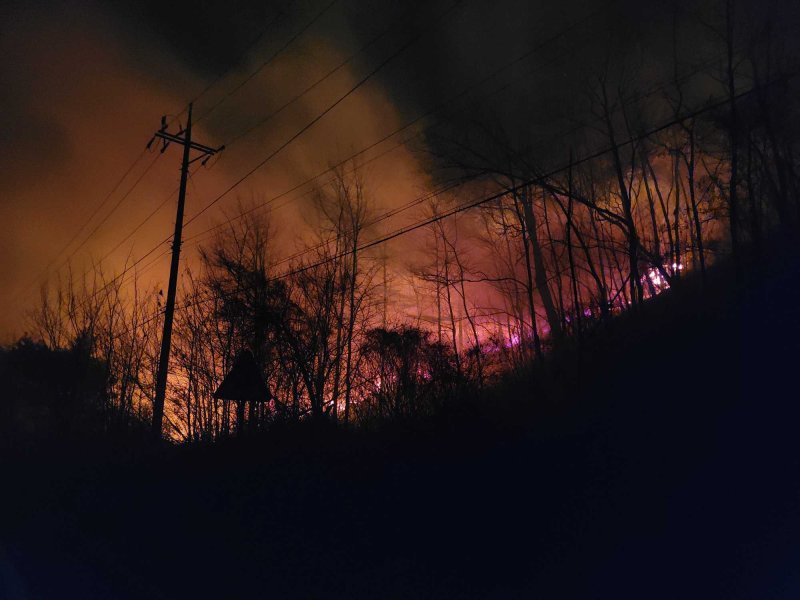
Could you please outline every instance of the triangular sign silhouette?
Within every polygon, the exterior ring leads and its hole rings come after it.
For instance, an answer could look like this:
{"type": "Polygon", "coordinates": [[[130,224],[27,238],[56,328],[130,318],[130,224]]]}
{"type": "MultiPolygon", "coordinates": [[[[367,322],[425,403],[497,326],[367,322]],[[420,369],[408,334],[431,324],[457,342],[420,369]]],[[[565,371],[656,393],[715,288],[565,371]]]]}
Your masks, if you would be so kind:
{"type": "Polygon", "coordinates": [[[214,398],[238,401],[267,402],[272,398],[269,390],[263,379],[257,364],[251,352],[246,349],[238,355],[230,371],[213,394],[214,398]]]}

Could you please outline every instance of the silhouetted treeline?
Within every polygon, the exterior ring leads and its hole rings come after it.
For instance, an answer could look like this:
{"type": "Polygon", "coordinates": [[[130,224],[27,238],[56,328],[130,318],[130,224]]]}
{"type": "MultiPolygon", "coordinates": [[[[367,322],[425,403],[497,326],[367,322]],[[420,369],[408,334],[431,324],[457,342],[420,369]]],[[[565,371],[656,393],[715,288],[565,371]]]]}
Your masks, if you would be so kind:
{"type": "MultiPolygon", "coordinates": [[[[715,22],[705,24],[714,56],[681,62],[673,52],[670,78],[656,86],[645,65],[612,51],[587,68],[582,96],[563,100],[578,128],[546,144],[531,144],[537,133],[481,107],[453,113],[429,134],[427,149],[434,179],[449,189],[428,202],[413,243],[423,251],[388,259],[363,246],[381,235],[380,223],[387,218],[371,200],[366,172],[350,164],[318,189],[311,221],[317,236],[291,257],[281,253],[270,217],[246,209],[220,225],[201,251],[199,265],[185,270],[177,311],[169,385],[168,436],[179,441],[206,441],[269,428],[273,423],[313,418],[355,424],[429,414],[495,382],[505,374],[544,360],[567,341],[579,344],[615,314],[637,307],[690,275],[703,281],[714,264],[729,257],[739,270],[757,270],[774,238],[792,239],[800,224],[800,129],[796,64],[774,15],[737,14],[733,2],[721,2],[715,22]],[[215,390],[241,350],[251,350],[272,395],[268,402],[246,404],[214,397],[215,390]]],[[[78,282],[71,276],[44,293],[32,317],[31,337],[3,351],[4,368],[20,392],[9,391],[3,405],[5,428],[32,435],[58,428],[93,432],[138,425],[149,417],[160,325],[159,295],[126,288],[99,273],[78,282]],[[46,384],[32,375],[46,372],[46,384]]]]}
{"type": "Polygon", "coordinates": [[[144,423],[122,410],[110,399],[106,364],[91,354],[87,338],[83,337],[74,340],[70,348],[52,348],[25,337],[10,347],[0,349],[0,375],[4,384],[0,394],[0,434],[3,446],[12,447],[17,444],[68,442],[83,438],[94,438],[124,434],[143,429],[144,423]]]}

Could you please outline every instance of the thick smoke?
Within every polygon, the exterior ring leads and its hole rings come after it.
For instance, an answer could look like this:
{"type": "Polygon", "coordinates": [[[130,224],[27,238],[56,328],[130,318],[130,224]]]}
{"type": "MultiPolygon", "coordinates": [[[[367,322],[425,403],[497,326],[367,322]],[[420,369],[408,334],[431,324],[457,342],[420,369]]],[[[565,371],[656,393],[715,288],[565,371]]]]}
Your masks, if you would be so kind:
{"type": "MultiPolygon", "coordinates": [[[[215,82],[196,102],[197,139],[210,145],[224,144],[260,121],[349,56],[356,56],[326,82],[229,147],[211,169],[198,170],[189,189],[188,217],[213,200],[402,46],[408,46],[365,84],[266,165],[186,229],[190,237],[235,211],[238,203],[265,202],[436,107],[442,107],[420,124],[429,127],[425,136],[368,164],[364,171],[367,187],[378,210],[400,205],[425,192],[440,176],[434,156],[446,149],[441,140],[473,135],[474,125],[492,123],[526,149],[549,139],[547,160],[562,161],[570,141],[561,134],[587,119],[587,83],[614,64],[613,82],[633,81],[645,89],[670,76],[674,69],[712,58],[721,50],[712,30],[720,17],[721,2],[562,1],[424,2],[341,0],[330,6],[287,50],[233,95],[226,96],[326,6],[327,1],[269,2],[250,0],[98,3],[84,1],[6,3],[0,21],[0,137],[5,151],[0,155],[0,279],[6,289],[0,309],[0,331],[22,334],[21,315],[34,299],[41,280],[33,280],[67,242],[142,149],[165,113],[179,113],[187,101],[215,82]],[[491,74],[529,51],[531,55],[488,79],[491,74]]],[[[171,147],[72,261],[74,273],[82,273],[170,195],[177,184],[179,152],[171,147]]],[[[169,203],[102,266],[111,274],[138,257],[172,232],[174,201],[169,203]]],[[[306,236],[310,196],[292,195],[275,202],[272,219],[284,247],[290,250],[306,236]]],[[[104,209],[109,210],[158,154],[147,154],[104,209]]],[[[769,10],[785,16],[782,27],[796,26],[795,10],[779,1],[769,10]]],[[[147,274],[146,283],[164,281],[166,258],[147,274]]],[[[392,229],[419,218],[419,211],[398,216],[385,228],[392,229]]],[[[708,92],[708,80],[697,80],[689,91],[699,98],[708,92]]],[[[744,23],[755,8],[741,2],[740,18],[744,23]]],[[[397,140],[360,157],[365,163],[397,140]]],[[[197,248],[187,243],[186,261],[195,260],[197,248]]]]}

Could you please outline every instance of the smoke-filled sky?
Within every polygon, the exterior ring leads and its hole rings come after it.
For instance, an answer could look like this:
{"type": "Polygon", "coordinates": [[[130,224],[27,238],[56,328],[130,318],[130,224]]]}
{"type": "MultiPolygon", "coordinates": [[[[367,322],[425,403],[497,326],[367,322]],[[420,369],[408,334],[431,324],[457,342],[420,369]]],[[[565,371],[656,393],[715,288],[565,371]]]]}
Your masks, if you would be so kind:
{"type": "MultiPolygon", "coordinates": [[[[0,9],[0,259],[0,331],[5,339],[25,332],[24,314],[36,302],[40,284],[57,276],[57,267],[67,260],[77,277],[98,261],[109,277],[142,256],[172,233],[180,160],[180,148],[140,155],[165,113],[185,122],[184,106],[195,98],[195,140],[213,146],[228,145],[218,159],[195,171],[188,189],[188,219],[238,181],[376,68],[376,74],[187,227],[184,257],[189,264],[197,257],[196,235],[242,207],[262,203],[292,188],[439,106],[441,110],[360,157],[368,193],[378,211],[401,205],[431,190],[439,176],[428,150],[437,151],[436,123],[450,122],[450,129],[485,117],[532,145],[555,140],[582,120],[582,86],[589,74],[598,72],[612,55],[625,57],[626,75],[655,81],[672,71],[674,39],[680,38],[679,62],[720,52],[703,21],[713,22],[719,2],[676,2],[560,0],[436,0],[432,1],[304,0],[300,2],[237,0],[102,3],[78,0],[67,2],[26,1],[3,3],[0,9]],[[256,125],[351,56],[338,71],[260,126],[256,125]],[[490,78],[486,78],[526,52],[530,55],[490,78]],[[128,175],[114,191],[114,186],[133,164],[128,175]]],[[[271,203],[271,218],[286,254],[313,228],[308,185],[271,203]]],[[[165,281],[168,247],[164,244],[139,265],[145,285],[165,281]]],[[[371,236],[415,221],[421,212],[400,213],[371,236]]],[[[399,240],[390,247],[394,255],[415,244],[399,240]]]]}

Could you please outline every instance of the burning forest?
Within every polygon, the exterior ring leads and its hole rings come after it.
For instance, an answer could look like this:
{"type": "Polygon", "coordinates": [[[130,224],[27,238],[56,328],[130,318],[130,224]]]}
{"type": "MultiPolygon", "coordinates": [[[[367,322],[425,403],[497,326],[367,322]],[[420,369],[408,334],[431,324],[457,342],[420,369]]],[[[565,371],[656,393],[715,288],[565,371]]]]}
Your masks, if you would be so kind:
{"type": "MultiPolygon", "coordinates": [[[[429,448],[454,447],[444,472],[457,473],[467,455],[487,467],[481,476],[503,489],[510,444],[524,457],[560,439],[586,486],[622,496],[626,485],[645,490],[653,475],[645,466],[607,466],[640,446],[656,464],[661,456],[641,431],[682,431],[690,448],[706,448],[706,436],[664,408],[657,425],[639,404],[675,398],[675,411],[694,405],[703,424],[732,409],[717,398],[757,398],[759,386],[746,378],[752,363],[771,385],[782,377],[773,366],[792,358],[796,321],[783,309],[798,290],[796,243],[800,214],[797,6],[785,1],[566,2],[333,2],[160,4],[130,1],[115,7],[80,1],[81,10],[48,0],[3,8],[0,69],[7,106],[2,163],[4,280],[0,446],[16,466],[23,457],[104,447],[113,460],[192,462],[206,456],[231,457],[245,479],[265,467],[247,453],[287,453],[298,443],[314,455],[288,476],[277,466],[270,473],[303,489],[332,452],[394,468],[389,439],[423,473],[443,457],[429,448]],[[436,459],[409,458],[417,435],[436,459]],[[620,431],[624,450],[596,437],[604,430],[620,431]]],[[[517,597],[497,582],[505,568],[484,557],[490,577],[469,591],[461,562],[438,569],[392,548],[398,562],[363,567],[401,597],[517,597]]],[[[49,594],[29,582],[40,556],[13,527],[7,560],[0,530],[0,564],[19,565],[23,587],[49,594]]],[[[134,587],[99,587],[101,597],[155,597],[174,592],[167,575],[141,588],[138,575],[134,587]]],[[[556,569],[530,581],[519,566],[512,591],[561,590],[556,569]]],[[[272,589],[281,597],[325,597],[322,588],[296,582],[272,589]]],[[[284,534],[286,548],[308,548],[330,557],[331,547],[284,534]]],[[[301,568],[281,549],[257,546],[291,573],[301,568]]],[[[347,565],[334,560],[319,581],[351,580],[347,565]]],[[[376,597],[366,581],[332,597],[376,597]]],[[[357,495],[343,474],[330,485],[342,499],[357,495]]],[[[350,530],[363,531],[345,499],[339,508],[350,530]]],[[[480,523],[478,537],[488,545],[506,542],[480,523]]],[[[556,496],[574,484],[548,471],[556,496]]],[[[564,541],[544,525],[542,549],[564,541]]],[[[589,544],[599,550],[602,525],[592,525],[589,544]]],[[[233,586],[245,598],[253,589],[246,577],[233,586]]],[[[434,497],[451,498],[428,473],[434,497]]],[[[152,481],[131,465],[131,481],[152,481]]],[[[363,548],[348,540],[346,550],[361,558],[363,548]]],[[[502,514],[496,498],[477,496],[502,514]]],[[[597,523],[615,523],[610,507],[597,523]]],[[[211,537],[239,530],[230,522],[211,537]]],[[[592,511],[575,507],[576,523],[592,511]]],[[[454,528],[443,552],[456,548],[454,528]]],[[[245,510],[258,523],[261,508],[245,510]]]]}

